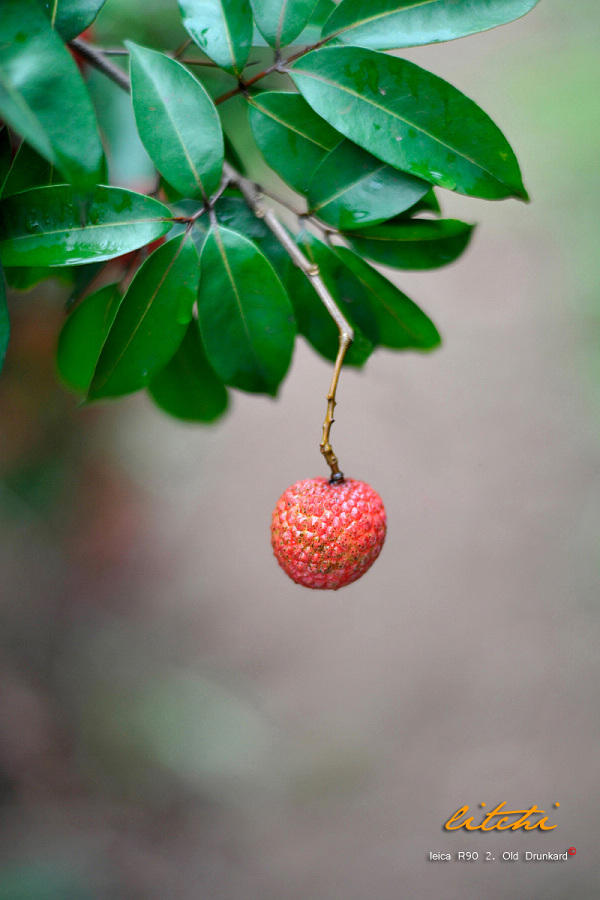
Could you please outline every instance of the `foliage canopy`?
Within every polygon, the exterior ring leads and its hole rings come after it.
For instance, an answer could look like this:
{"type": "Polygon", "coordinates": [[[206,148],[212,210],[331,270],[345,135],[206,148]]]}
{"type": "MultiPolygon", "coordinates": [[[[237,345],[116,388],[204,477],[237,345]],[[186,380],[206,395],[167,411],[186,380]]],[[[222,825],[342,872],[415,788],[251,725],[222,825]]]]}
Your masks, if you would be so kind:
{"type": "Polygon", "coordinates": [[[327,359],[336,359],[338,331],[305,272],[298,268],[263,218],[260,205],[248,204],[248,161],[231,139],[223,112],[230,97],[242,98],[255,151],[290,190],[279,202],[287,225],[298,223],[294,240],[355,331],[346,363],[361,367],[376,347],[430,351],[441,341],[432,320],[372,263],[400,269],[434,269],[454,261],[467,247],[474,226],[441,215],[437,188],[484,199],[527,198],[516,157],[504,135],[487,114],[457,88],[415,64],[385,51],[460,38],[509,22],[529,12],[536,0],[377,0],[179,0],[182,23],[191,40],[177,51],[149,49],[123,38],[122,55],[129,58],[129,77],[100,49],[76,37],[93,23],[105,0],[2,0],[0,7],[0,118],[0,261],[0,360],[10,339],[5,284],[22,289],[54,275],[58,267],[72,284],[71,310],[59,340],[56,363],[63,381],[88,402],[145,389],[162,409],[186,421],[212,421],[226,409],[228,388],[275,395],[289,367],[297,332],[327,359]],[[86,66],[91,64],[129,90],[138,134],[157,171],[156,189],[148,195],[108,184],[112,160],[106,156],[86,78],[86,66]],[[112,259],[124,263],[115,278],[112,259]]]}

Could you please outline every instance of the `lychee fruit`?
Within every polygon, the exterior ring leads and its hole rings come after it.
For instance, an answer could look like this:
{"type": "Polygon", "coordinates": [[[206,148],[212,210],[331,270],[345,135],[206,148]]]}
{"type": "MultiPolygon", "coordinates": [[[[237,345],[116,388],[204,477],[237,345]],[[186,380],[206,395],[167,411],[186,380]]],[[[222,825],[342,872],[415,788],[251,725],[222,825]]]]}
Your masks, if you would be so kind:
{"type": "Polygon", "coordinates": [[[386,536],[386,514],[381,498],[368,484],[351,478],[332,484],[324,476],[296,482],[281,495],[272,516],[271,539],[275,557],[288,576],[295,582],[309,588],[336,590],[357,580],[368,570],[380,554],[386,536]]]}

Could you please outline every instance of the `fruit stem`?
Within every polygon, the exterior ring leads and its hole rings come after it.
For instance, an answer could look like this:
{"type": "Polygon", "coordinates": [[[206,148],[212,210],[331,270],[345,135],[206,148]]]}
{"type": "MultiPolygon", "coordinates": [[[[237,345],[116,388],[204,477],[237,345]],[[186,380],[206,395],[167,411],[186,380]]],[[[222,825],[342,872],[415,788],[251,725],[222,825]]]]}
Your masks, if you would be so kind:
{"type": "Polygon", "coordinates": [[[353,329],[342,313],[325,284],[320,274],[319,268],[308,259],[279,220],[272,209],[262,204],[261,187],[239,174],[229,163],[225,162],[223,168],[224,177],[237,186],[255,216],[263,221],[286,250],[295,265],[305,274],[336,324],[339,334],[339,345],[331,383],[327,397],[327,410],[320,449],[331,470],[331,483],[339,483],[345,479],[339,468],[338,461],[330,442],[330,431],[334,421],[333,414],[336,403],[336,392],[342,366],[346,352],[354,338],[353,329]]]}
{"type": "Polygon", "coordinates": [[[331,427],[334,421],[333,414],[336,403],[336,394],[339,377],[346,352],[352,341],[352,336],[344,330],[340,330],[339,346],[330,387],[327,397],[327,410],[323,428],[323,434],[320,449],[330,468],[331,472],[330,483],[334,484],[344,482],[344,476],[338,465],[338,460],[332,448],[330,441],[330,435],[331,427]]]}

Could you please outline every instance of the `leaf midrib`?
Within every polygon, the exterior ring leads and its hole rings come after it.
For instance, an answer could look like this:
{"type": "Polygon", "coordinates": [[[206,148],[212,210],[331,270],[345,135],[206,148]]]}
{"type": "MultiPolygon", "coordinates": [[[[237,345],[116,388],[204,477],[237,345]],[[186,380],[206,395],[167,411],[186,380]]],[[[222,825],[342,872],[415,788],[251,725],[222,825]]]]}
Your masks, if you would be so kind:
{"type": "Polygon", "coordinates": [[[400,14],[408,10],[432,3],[439,3],[441,0],[417,0],[419,1],[406,6],[401,9],[397,9],[389,11],[382,12],[342,27],[335,31],[335,36],[336,36],[350,30],[356,29],[379,19],[392,15],[400,14]]]}
{"type": "MultiPolygon", "coordinates": [[[[381,304],[387,312],[401,327],[405,332],[417,342],[419,341],[418,336],[415,332],[400,319],[395,309],[387,304],[379,293],[360,275],[349,265],[346,266],[355,276],[358,280],[369,293],[375,297],[376,301],[381,304]]],[[[412,303],[408,297],[400,292],[408,301],[412,303]]],[[[343,256],[338,257],[344,262],[343,256]]],[[[395,287],[390,282],[391,288],[395,287]]],[[[417,344],[422,347],[422,342],[417,344]]],[[[375,274],[379,274],[374,270],[375,274]]]]}
{"type": "MultiPolygon", "coordinates": [[[[56,230],[10,236],[1,240],[1,243],[7,243],[20,240],[34,239],[52,235],[64,234],[68,232],[85,232],[93,229],[106,228],[128,227],[133,225],[164,222],[169,221],[163,217],[147,219],[139,219],[125,222],[121,221],[110,223],[95,224],[80,226],[72,226],[56,230]]],[[[11,195],[13,197],[18,195],[11,195]]]]}
{"type": "Polygon", "coordinates": [[[318,147],[327,151],[327,152],[331,152],[331,148],[318,142],[318,141],[301,131],[284,120],[275,115],[269,110],[262,106],[255,100],[250,97],[250,103],[258,111],[272,119],[274,121],[318,147]]]}
{"type": "Polygon", "coordinates": [[[454,234],[442,234],[429,236],[405,237],[391,237],[379,235],[370,235],[357,231],[352,231],[352,237],[376,242],[389,243],[416,243],[439,242],[463,237],[473,227],[465,223],[465,228],[454,234]]]}
{"type": "MultiPolygon", "coordinates": [[[[125,345],[120,354],[103,378],[98,382],[95,381],[95,372],[90,386],[90,390],[100,388],[108,382],[126,353],[140,328],[153,303],[181,253],[185,244],[187,237],[184,237],[180,245],[148,300],[147,304],[137,324],[125,345]]],[[[118,314],[127,298],[125,294],[113,321],[111,328],[115,325],[118,314]]],[[[100,363],[102,354],[108,342],[110,331],[103,346],[95,371],[97,370],[100,363]]]]}
{"type": "Polygon", "coordinates": [[[266,385],[270,384],[267,373],[257,352],[249,329],[247,318],[244,312],[240,297],[227,256],[226,250],[219,231],[219,226],[215,226],[213,230],[219,253],[226,271],[227,276],[231,284],[236,300],[246,336],[253,355],[257,362],[257,366],[266,385]]]}
{"type": "MultiPolygon", "coordinates": [[[[389,164],[382,162],[377,168],[373,169],[369,172],[360,176],[352,182],[347,184],[343,188],[312,207],[312,211],[317,211],[330,204],[359,184],[377,174],[387,167],[392,168],[389,164]]],[[[309,187],[309,195],[310,193],[310,185],[309,187]]]]}
{"type": "Polygon", "coordinates": [[[145,72],[152,84],[169,120],[173,126],[174,131],[178,139],[194,179],[198,186],[203,197],[206,198],[206,192],[200,175],[193,162],[182,137],[181,133],[175,120],[172,115],[167,103],[160,91],[160,87],[155,80],[152,74],[143,66],[145,72]]]}

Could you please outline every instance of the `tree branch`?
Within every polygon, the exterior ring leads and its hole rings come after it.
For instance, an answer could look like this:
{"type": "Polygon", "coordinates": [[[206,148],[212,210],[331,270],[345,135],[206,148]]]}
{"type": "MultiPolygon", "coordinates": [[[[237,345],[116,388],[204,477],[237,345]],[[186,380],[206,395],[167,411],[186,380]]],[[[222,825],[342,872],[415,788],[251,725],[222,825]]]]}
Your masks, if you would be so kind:
{"type": "Polygon", "coordinates": [[[258,81],[272,73],[277,72],[283,74],[287,73],[286,66],[310,52],[323,46],[336,37],[335,33],[311,45],[307,46],[296,52],[286,59],[276,59],[274,63],[247,81],[240,81],[237,87],[232,89],[214,100],[216,106],[223,102],[238,94],[246,92],[249,87],[258,81]]]}
{"type": "Polygon", "coordinates": [[[130,82],[128,76],[119,68],[108,60],[106,58],[103,53],[90,44],[79,38],[75,38],[69,41],[69,46],[94,67],[106,75],[121,88],[129,93],[130,89],[130,82]]]}
{"type": "Polygon", "coordinates": [[[353,328],[343,315],[321,277],[318,267],[309,260],[294,241],[271,209],[262,204],[260,187],[238,173],[229,163],[224,162],[224,173],[229,179],[229,183],[237,186],[256,217],[262,219],[285,249],[294,263],[307,277],[337,326],[339,334],[339,345],[332,379],[327,398],[327,409],[320,449],[331,470],[331,483],[339,483],[345,479],[339,468],[338,460],[330,444],[330,431],[334,421],[333,414],[336,403],[336,394],[340,373],[346,352],[354,338],[353,328]]]}

